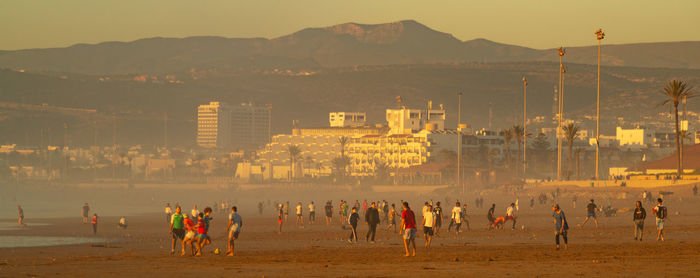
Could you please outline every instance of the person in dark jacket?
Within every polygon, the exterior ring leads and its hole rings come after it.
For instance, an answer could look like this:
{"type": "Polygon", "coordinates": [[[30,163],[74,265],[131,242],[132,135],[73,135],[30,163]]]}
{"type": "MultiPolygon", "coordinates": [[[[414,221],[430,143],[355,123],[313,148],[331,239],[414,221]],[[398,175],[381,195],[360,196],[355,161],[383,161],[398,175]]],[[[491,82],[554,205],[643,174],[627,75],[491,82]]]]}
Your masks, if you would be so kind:
{"type": "Polygon", "coordinates": [[[347,241],[351,243],[354,241],[357,242],[357,225],[360,218],[359,214],[357,212],[357,208],[353,206],[352,211],[352,212],[348,219],[348,221],[351,226],[351,230],[350,239],[347,241]]]}
{"type": "Polygon", "coordinates": [[[634,239],[637,240],[642,241],[643,231],[644,227],[644,223],[646,216],[646,212],[644,208],[642,207],[642,203],[639,201],[636,202],[636,207],[633,214],[633,219],[635,227],[635,235],[634,239]]]}
{"type": "Polygon", "coordinates": [[[365,220],[369,227],[369,229],[366,236],[366,240],[369,241],[370,239],[370,234],[371,236],[371,242],[373,243],[375,242],[376,228],[380,221],[378,210],[376,207],[376,203],[372,202],[370,207],[367,211],[365,215],[365,220]]]}

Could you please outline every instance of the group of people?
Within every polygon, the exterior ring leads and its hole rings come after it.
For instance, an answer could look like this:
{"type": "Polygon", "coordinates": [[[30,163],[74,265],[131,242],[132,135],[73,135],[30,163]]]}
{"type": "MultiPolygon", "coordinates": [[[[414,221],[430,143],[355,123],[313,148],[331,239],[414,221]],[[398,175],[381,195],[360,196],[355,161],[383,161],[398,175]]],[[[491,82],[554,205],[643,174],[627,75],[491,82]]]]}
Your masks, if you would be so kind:
{"type": "MultiPolygon", "coordinates": [[[[169,232],[172,236],[171,254],[175,254],[175,248],[178,241],[182,241],[182,249],[181,256],[187,256],[186,250],[189,245],[190,255],[195,256],[201,256],[203,248],[211,243],[211,239],[209,235],[210,222],[213,220],[211,207],[207,207],[200,213],[195,205],[192,210],[192,217],[182,213],[181,207],[177,205],[173,214],[169,209],[169,203],[166,207],[166,215],[170,215],[169,232]]],[[[238,239],[243,223],[241,216],[237,213],[237,207],[233,206],[229,215],[229,219],[226,232],[228,236],[228,249],[226,253],[227,256],[233,256],[235,251],[235,240],[238,239]]]]}

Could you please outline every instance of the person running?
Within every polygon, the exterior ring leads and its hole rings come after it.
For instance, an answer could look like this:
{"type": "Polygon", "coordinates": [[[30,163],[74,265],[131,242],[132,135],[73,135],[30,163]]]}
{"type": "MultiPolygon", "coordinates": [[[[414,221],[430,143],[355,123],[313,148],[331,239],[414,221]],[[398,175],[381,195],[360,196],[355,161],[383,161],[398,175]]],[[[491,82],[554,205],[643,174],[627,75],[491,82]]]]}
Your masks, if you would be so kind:
{"type": "Polygon", "coordinates": [[[310,224],[314,224],[315,220],[315,206],[313,201],[308,205],[309,213],[309,222],[310,224]]]}
{"type": "Polygon", "coordinates": [[[18,213],[18,223],[21,229],[22,228],[24,227],[24,221],[23,223],[24,217],[24,215],[22,207],[19,205],[17,205],[18,213]]]}
{"type": "Polygon", "coordinates": [[[283,204],[279,204],[278,207],[278,234],[281,234],[283,221],[284,219],[284,215],[283,204]]]}
{"type": "Polygon", "coordinates": [[[189,246],[190,248],[190,252],[191,256],[195,256],[197,252],[195,248],[194,241],[196,238],[196,226],[193,220],[186,215],[187,214],[182,214],[184,231],[185,232],[184,236],[182,240],[182,251],[180,256],[186,256],[186,247],[189,246]]]}
{"type": "Polygon", "coordinates": [[[556,250],[559,250],[560,246],[560,242],[559,237],[562,236],[564,243],[564,249],[568,249],[568,241],[567,232],[569,228],[564,212],[561,209],[557,203],[552,207],[553,211],[553,216],[555,224],[555,236],[556,250]]]}
{"type": "MultiPolygon", "coordinates": [[[[181,212],[181,207],[176,205],[175,212],[171,218],[170,223],[169,232],[172,236],[171,254],[173,256],[177,240],[183,240],[185,235],[183,219],[185,216],[181,212]]],[[[184,241],[183,243],[183,254],[184,252],[184,241]]]]}
{"type": "Polygon", "coordinates": [[[172,208],[169,203],[166,203],[165,209],[166,218],[166,222],[170,222],[172,215],[172,208]]]}
{"type": "Polygon", "coordinates": [[[97,231],[97,227],[99,218],[97,214],[95,213],[92,218],[91,221],[91,225],[92,223],[94,235],[96,235],[97,231]]]}
{"type": "Polygon", "coordinates": [[[455,228],[456,234],[459,234],[462,220],[462,210],[460,202],[456,202],[456,203],[451,212],[451,221],[449,226],[448,227],[448,232],[450,231],[453,225],[455,225],[455,228]]]}
{"type": "Polygon", "coordinates": [[[596,232],[598,229],[598,223],[597,219],[596,214],[597,205],[594,203],[594,199],[590,199],[590,201],[586,208],[587,214],[587,215],[583,223],[582,222],[579,226],[581,229],[587,222],[590,218],[593,218],[595,224],[596,232]]]}
{"type": "MultiPolygon", "coordinates": [[[[405,256],[415,256],[416,250],[415,243],[416,229],[415,216],[414,212],[410,208],[408,202],[403,202],[402,206],[404,211],[402,212],[402,216],[401,229],[403,233],[403,241],[405,249],[405,256]],[[412,253],[409,254],[409,246],[413,247],[412,248],[412,253]]],[[[401,232],[398,233],[401,234],[401,232]]]]}
{"type": "Polygon", "coordinates": [[[209,244],[206,242],[209,242],[206,228],[206,224],[204,220],[204,213],[200,212],[197,216],[197,224],[195,227],[197,230],[197,251],[196,256],[201,256],[203,247],[209,244]]]}
{"type": "Polygon", "coordinates": [[[516,219],[514,215],[515,207],[515,203],[511,203],[511,204],[506,210],[506,214],[505,218],[506,221],[510,220],[513,222],[512,225],[512,230],[516,229],[515,228],[516,223],[516,219]]]}
{"type": "Polygon", "coordinates": [[[325,207],[324,206],[325,212],[326,224],[327,226],[331,224],[332,223],[332,219],[333,209],[331,201],[327,201],[325,207]]]}
{"type": "Polygon", "coordinates": [[[433,209],[432,205],[428,205],[428,209],[425,213],[424,212],[422,225],[423,229],[424,237],[426,241],[425,247],[429,247],[434,233],[437,220],[436,219],[438,218],[436,214],[433,210],[433,209]]]}
{"type": "Polygon", "coordinates": [[[395,207],[395,204],[391,204],[391,207],[388,213],[388,224],[386,229],[389,230],[393,227],[394,228],[394,232],[397,232],[396,217],[398,214],[395,207]]]}
{"type": "Polygon", "coordinates": [[[368,231],[366,235],[366,241],[370,241],[370,234],[371,236],[371,243],[375,243],[376,228],[380,221],[379,213],[375,202],[372,202],[370,206],[370,207],[365,214],[365,220],[369,227],[368,231]]]}
{"type": "Polygon", "coordinates": [[[83,224],[87,224],[88,222],[89,212],[90,208],[87,203],[86,202],[82,208],[82,218],[83,224]]]}
{"type": "Polygon", "coordinates": [[[358,238],[357,237],[357,228],[358,222],[360,218],[359,214],[357,213],[357,209],[358,208],[354,207],[352,208],[352,212],[351,214],[347,220],[351,227],[351,233],[348,242],[352,243],[352,241],[357,242],[358,238]]]}
{"type": "Polygon", "coordinates": [[[212,211],[211,207],[206,207],[203,212],[204,214],[204,218],[203,218],[205,226],[206,234],[207,235],[205,239],[205,245],[207,245],[211,244],[211,238],[208,236],[209,232],[210,225],[210,221],[213,220],[213,217],[211,217],[212,211]]]}
{"type": "Polygon", "coordinates": [[[644,223],[646,216],[646,212],[642,205],[642,201],[636,201],[636,207],[633,214],[633,219],[635,227],[635,234],[634,239],[637,240],[642,241],[644,227],[644,223]]]}
{"type": "Polygon", "coordinates": [[[296,224],[299,225],[304,225],[303,218],[302,203],[300,202],[298,202],[298,204],[296,207],[296,224]]]}
{"type": "Polygon", "coordinates": [[[438,236],[439,232],[439,230],[441,227],[443,219],[443,212],[441,206],[441,202],[438,201],[433,211],[436,215],[435,220],[434,232],[435,236],[438,236]]]}
{"type": "Polygon", "coordinates": [[[662,204],[663,200],[662,198],[658,198],[657,200],[657,204],[653,209],[653,213],[655,214],[656,220],[656,224],[658,232],[657,235],[657,241],[664,241],[664,237],[663,233],[664,227],[664,223],[667,216],[667,208],[662,204]]]}
{"type": "Polygon", "coordinates": [[[491,229],[496,219],[495,214],[495,204],[492,204],[491,208],[488,211],[487,216],[488,222],[489,220],[489,226],[488,224],[489,229],[491,229]]]}
{"type": "Polygon", "coordinates": [[[235,241],[238,237],[241,230],[243,224],[241,216],[237,212],[237,207],[233,206],[231,210],[231,214],[229,216],[229,222],[227,227],[228,239],[228,250],[226,253],[227,256],[234,256],[235,241]]]}

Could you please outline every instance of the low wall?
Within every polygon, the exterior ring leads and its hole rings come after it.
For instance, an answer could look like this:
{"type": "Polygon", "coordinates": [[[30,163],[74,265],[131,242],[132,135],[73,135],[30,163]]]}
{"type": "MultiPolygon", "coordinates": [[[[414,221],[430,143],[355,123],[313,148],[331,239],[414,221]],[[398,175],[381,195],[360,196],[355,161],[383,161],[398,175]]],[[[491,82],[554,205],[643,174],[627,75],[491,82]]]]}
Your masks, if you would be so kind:
{"type": "Polygon", "coordinates": [[[431,186],[423,186],[401,185],[388,185],[384,186],[372,186],[372,190],[379,193],[390,192],[409,192],[424,193],[428,193],[438,189],[447,188],[447,185],[431,186]]]}
{"type": "Polygon", "coordinates": [[[627,187],[634,188],[653,188],[675,186],[682,186],[687,185],[700,184],[700,180],[675,180],[677,181],[669,180],[618,180],[616,183],[612,180],[601,181],[589,180],[577,180],[573,181],[554,181],[534,183],[528,185],[541,186],[574,186],[590,188],[592,182],[596,187],[598,186],[602,187],[607,185],[609,187],[619,187],[623,181],[625,182],[627,187]]]}

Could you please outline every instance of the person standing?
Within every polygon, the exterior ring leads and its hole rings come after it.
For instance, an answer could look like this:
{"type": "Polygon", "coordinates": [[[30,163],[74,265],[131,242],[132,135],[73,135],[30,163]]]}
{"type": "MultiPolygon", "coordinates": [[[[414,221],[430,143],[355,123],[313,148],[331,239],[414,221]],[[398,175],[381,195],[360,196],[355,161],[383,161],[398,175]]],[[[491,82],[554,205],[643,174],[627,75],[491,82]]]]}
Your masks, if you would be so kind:
{"type": "Polygon", "coordinates": [[[284,220],[285,222],[288,221],[289,207],[289,201],[287,201],[283,204],[284,216],[284,220]]]}
{"type": "MultiPolygon", "coordinates": [[[[416,251],[415,242],[416,231],[415,216],[414,212],[410,208],[408,202],[403,202],[402,206],[404,211],[402,212],[402,216],[401,229],[403,232],[403,241],[405,249],[405,256],[415,256],[416,251]],[[412,248],[412,253],[409,253],[409,246],[413,247],[412,248]]],[[[401,234],[401,232],[398,233],[401,234]]]]}
{"type": "Polygon", "coordinates": [[[23,223],[24,215],[23,210],[21,206],[19,205],[17,205],[18,213],[18,223],[21,229],[22,228],[24,227],[24,221],[23,223]]]}
{"type": "Polygon", "coordinates": [[[456,233],[458,234],[460,233],[460,229],[462,216],[462,209],[459,201],[455,205],[451,212],[451,221],[449,226],[448,227],[448,233],[453,225],[454,224],[455,225],[456,233]]]}
{"type": "Polygon", "coordinates": [[[495,214],[495,204],[492,204],[491,208],[488,210],[487,217],[489,224],[488,223],[489,230],[492,228],[494,223],[496,219],[495,214]]]}
{"type": "Polygon", "coordinates": [[[514,230],[515,229],[516,221],[514,214],[515,208],[515,203],[511,203],[511,204],[506,210],[506,221],[509,220],[513,221],[512,226],[512,230],[514,230]]]}
{"type": "Polygon", "coordinates": [[[128,223],[127,219],[123,216],[119,219],[118,226],[119,227],[123,229],[127,229],[128,225],[128,223]]]}
{"type": "Polygon", "coordinates": [[[657,204],[653,209],[653,213],[655,214],[656,218],[656,224],[658,232],[657,235],[657,241],[664,241],[664,237],[663,233],[664,227],[664,223],[667,216],[667,208],[662,204],[663,200],[662,198],[658,198],[657,200],[657,204]]]}
{"type": "Polygon", "coordinates": [[[358,222],[360,218],[359,214],[357,212],[357,208],[353,206],[352,211],[352,212],[348,219],[349,220],[347,220],[351,227],[351,233],[348,242],[352,243],[353,241],[357,243],[357,228],[358,222]]]}
{"type": "Polygon", "coordinates": [[[636,207],[633,214],[633,219],[635,227],[635,234],[634,239],[637,240],[642,241],[644,227],[644,223],[646,216],[646,212],[642,205],[641,201],[637,201],[636,203],[636,207]]]}
{"type": "Polygon", "coordinates": [[[435,212],[433,210],[432,205],[428,205],[428,209],[425,213],[424,212],[422,225],[423,229],[424,237],[426,241],[425,247],[429,247],[432,239],[432,237],[434,234],[434,230],[436,223],[437,216],[435,212]]]}
{"type": "Polygon", "coordinates": [[[370,206],[365,214],[365,220],[369,227],[368,231],[366,235],[366,241],[370,241],[370,234],[371,236],[371,243],[375,243],[376,228],[380,221],[379,213],[375,202],[372,202],[370,206]]]}
{"type": "Polygon", "coordinates": [[[88,203],[85,203],[83,207],[82,208],[82,212],[83,224],[87,224],[88,222],[89,213],[90,207],[89,209],[88,203]]]}
{"type": "Polygon", "coordinates": [[[227,227],[228,239],[228,250],[226,253],[227,256],[234,256],[235,241],[238,237],[241,230],[243,224],[241,216],[237,212],[237,207],[233,206],[230,213],[229,218],[229,222],[227,227]]]}
{"type": "Polygon", "coordinates": [[[699,195],[698,194],[698,189],[697,185],[694,185],[692,189],[694,197],[695,196],[699,195]]]}
{"type": "Polygon", "coordinates": [[[259,215],[262,215],[263,213],[264,205],[262,201],[258,203],[258,207],[259,215]]]}
{"type": "Polygon", "coordinates": [[[389,230],[393,227],[394,228],[394,232],[396,232],[397,228],[396,224],[396,220],[395,218],[398,214],[396,211],[395,204],[391,204],[391,207],[388,213],[388,224],[386,229],[389,230]]]}
{"type": "MultiPolygon", "coordinates": [[[[177,240],[183,240],[185,235],[184,229],[183,216],[181,212],[181,208],[179,205],[175,207],[175,212],[172,216],[170,221],[169,234],[173,235],[172,236],[171,253],[173,256],[177,240]]],[[[183,244],[183,252],[184,250],[184,242],[183,244]]]]}
{"type": "Polygon", "coordinates": [[[594,203],[594,199],[590,199],[590,201],[586,208],[587,214],[587,215],[583,223],[582,223],[578,226],[582,228],[587,222],[590,218],[593,218],[595,224],[596,232],[598,229],[598,223],[597,219],[596,214],[597,205],[594,203]]]}
{"type": "Polygon", "coordinates": [[[92,218],[91,221],[91,225],[92,223],[94,235],[96,235],[97,231],[97,229],[98,219],[99,219],[97,214],[95,213],[92,218]]]}
{"type": "Polygon", "coordinates": [[[166,203],[165,209],[166,218],[166,222],[170,222],[172,214],[172,209],[169,203],[166,203]]]}
{"type": "Polygon", "coordinates": [[[302,203],[298,201],[298,205],[296,207],[296,224],[299,225],[304,225],[303,218],[302,203]]]}
{"type": "Polygon", "coordinates": [[[315,222],[315,206],[313,201],[308,205],[309,213],[309,223],[312,224],[315,222]]]}
{"type": "Polygon", "coordinates": [[[191,216],[193,221],[198,221],[198,217],[200,212],[197,207],[197,205],[194,205],[192,210],[191,211],[191,216]]]}
{"type": "Polygon", "coordinates": [[[467,204],[465,204],[467,203],[463,204],[461,212],[461,218],[462,224],[466,224],[468,231],[471,231],[469,219],[468,215],[467,204]]]}
{"type": "Polygon", "coordinates": [[[434,207],[433,211],[435,214],[435,218],[434,233],[436,237],[439,233],[439,230],[442,224],[443,218],[443,212],[441,206],[441,202],[437,201],[436,204],[435,209],[434,207]]]}
{"type": "Polygon", "coordinates": [[[283,204],[279,204],[278,207],[278,234],[281,234],[282,226],[284,219],[284,215],[283,204]]]}
{"type": "Polygon", "coordinates": [[[556,250],[560,250],[560,236],[563,237],[564,245],[564,249],[568,249],[568,241],[567,232],[569,228],[564,212],[561,209],[557,203],[552,207],[553,211],[553,216],[555,224],[555,236],[556,250]]]}
{"type": "Polygon", "coordinates": [[[341,201],[340,208],[341,219],[340,220],[341,224],[344,224],[344,221],[346,221],[348,216],[348,208],[347,201],[341,201]]]}
{"type": "Polygon", "coordinates": [[[332,223],[332,217],[333,209],[331,201],[327,201],[327,202],[324,208],[325,209],[326,223],[327,226],[332,223]]]}

